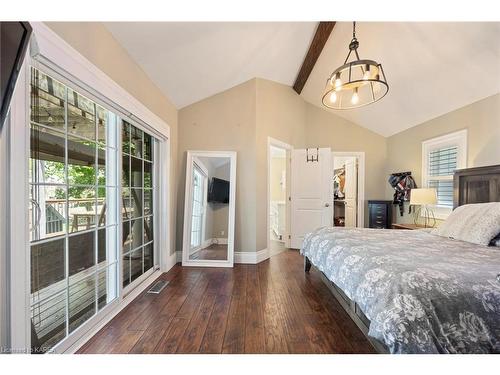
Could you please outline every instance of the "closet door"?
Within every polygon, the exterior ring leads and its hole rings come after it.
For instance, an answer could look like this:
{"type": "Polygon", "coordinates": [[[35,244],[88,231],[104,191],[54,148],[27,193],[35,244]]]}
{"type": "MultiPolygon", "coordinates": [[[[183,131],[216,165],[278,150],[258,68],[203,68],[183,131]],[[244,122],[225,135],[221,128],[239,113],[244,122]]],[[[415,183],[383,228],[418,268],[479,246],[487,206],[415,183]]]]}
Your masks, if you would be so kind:
{"type": "Polygon", "coordinates": [[[298,149],[292,150],[291,167],[291,248],[300,248],[305,235],[310,232],[322,226],[331,226],[333,214],[332,189],[332,177],[331,152],[330,148],[322,148],[320,149],[298,149]]]}

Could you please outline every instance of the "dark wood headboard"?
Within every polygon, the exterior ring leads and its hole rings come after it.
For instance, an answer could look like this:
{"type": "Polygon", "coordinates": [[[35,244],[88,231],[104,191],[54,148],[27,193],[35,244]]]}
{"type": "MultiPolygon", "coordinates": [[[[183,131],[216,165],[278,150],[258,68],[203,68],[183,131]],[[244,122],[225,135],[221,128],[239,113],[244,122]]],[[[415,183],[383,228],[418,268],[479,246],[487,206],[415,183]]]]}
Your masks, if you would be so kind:
{"type": "Polygon", "coordinates": [[[456,170],[454,174],[454,208],[465,204],[474,203],[500,202],[500,165],[495,165],[493,166],[479,167],[456,170]]]}

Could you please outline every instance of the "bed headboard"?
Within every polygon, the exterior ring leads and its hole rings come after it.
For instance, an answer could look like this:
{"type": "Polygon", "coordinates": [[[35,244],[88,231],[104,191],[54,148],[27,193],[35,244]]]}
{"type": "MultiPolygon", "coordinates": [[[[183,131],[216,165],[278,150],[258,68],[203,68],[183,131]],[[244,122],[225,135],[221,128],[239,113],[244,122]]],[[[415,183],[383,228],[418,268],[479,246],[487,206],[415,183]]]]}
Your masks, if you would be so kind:
{"type": "Polygon", "coordinates": [[[500,202],[500,165],[495,165],[493,166],[479,167],[456,170],[454,174],[454,208],[465,204],[474,203],[500,202]]]}

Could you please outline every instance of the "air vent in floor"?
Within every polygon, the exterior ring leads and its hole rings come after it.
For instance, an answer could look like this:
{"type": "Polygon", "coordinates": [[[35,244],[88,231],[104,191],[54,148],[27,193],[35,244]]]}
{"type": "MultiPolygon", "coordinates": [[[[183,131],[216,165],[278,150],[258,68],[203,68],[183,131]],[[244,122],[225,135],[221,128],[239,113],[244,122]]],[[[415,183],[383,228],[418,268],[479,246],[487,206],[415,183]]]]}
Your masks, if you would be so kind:
{"type": "Polygon", "coordinates": [[[164,280],[158,280],[148,291],[147,293],[152,294],[158,294],[167,286],[169,282],[164,280]]]}

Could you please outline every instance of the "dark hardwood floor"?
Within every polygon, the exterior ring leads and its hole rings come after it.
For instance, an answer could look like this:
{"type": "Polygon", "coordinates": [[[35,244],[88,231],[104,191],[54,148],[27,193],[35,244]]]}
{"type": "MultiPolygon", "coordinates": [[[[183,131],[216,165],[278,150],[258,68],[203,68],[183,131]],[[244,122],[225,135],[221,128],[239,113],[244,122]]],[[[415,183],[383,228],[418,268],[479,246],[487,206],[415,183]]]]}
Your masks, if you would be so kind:
{"type": "Polygon", "coordinates": [[[288,250],[256,265],[237,264],[233,269],[215,268],[190,268],[177,265],[160,278],[171,281],[159,295],[141,294],[82,347],[78,353],[374,353],[372,346],[330,293],[320,279],[318,271],[314,270],[309,274],[303,273],[303,259],[296,250],[288,250]]]}

